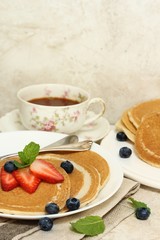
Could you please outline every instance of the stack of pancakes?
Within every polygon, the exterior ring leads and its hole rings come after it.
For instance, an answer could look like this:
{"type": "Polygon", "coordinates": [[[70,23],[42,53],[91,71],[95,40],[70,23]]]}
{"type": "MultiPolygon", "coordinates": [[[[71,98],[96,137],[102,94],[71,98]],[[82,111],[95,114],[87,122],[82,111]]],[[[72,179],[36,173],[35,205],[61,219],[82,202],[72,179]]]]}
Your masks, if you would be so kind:
{"type": "Polygon", "coordinates": [[[136,152],[139,158],[151,165],[156,167],[160,167],[160,99],[154,99],[156,100],[152,100],[141,103],[129,109],[123,113],[120,120],[116,123],[116,127],[117,131],[124,131],[127,136],[134,144],[136,152]]]}
{"type": "MultiPolygon", "coordinates": [[[[49,153],[40,155],[36,158],[44,159],[47,161],[51,162],[64,177],[64,181],[62,183],[54,184],[50,184],[45,182],[41,182],[37,189],[35,193],[30,194],[24,191],[22,188],[18,187],[8,192],[3,191],[0,186],[0,212],[14,214],[25,214],[34,215],[45,214],[45,205],[50,202],[56,203],[59,207],[61,212],[67,211],[66,204],[66,200],[71,197],[79,198],[81,204],[80,207],[82,207],[89,203],[95,199],[99,192],[104,186],[109,179],[110,171],[108,163],[105,159],[95,152],[91,151],[84,151],[86,152],[65,153],[53,154],[49,153]],[[64,169],[60,167],[61,162],[68,160],[72,162],[74,166],[74,170],[71,174],[67,174],[64,169]]],[[[0,162],[0,167],[4,165],[4,162],[10,160],[7,159],[0,162]]]]}

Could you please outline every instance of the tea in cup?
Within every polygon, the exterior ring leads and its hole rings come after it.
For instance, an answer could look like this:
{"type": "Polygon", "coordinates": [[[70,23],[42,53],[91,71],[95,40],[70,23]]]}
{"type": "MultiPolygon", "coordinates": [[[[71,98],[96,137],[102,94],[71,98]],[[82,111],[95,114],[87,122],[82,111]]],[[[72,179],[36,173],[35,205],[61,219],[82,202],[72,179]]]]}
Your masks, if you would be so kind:
{"type": "Polygon", "coordinates": [[[89,93],[81,88],[70,85],[62,84],[38,84],[34,85],[31,85],[23,88],[18,91],[17,95],[19,107],[20,116],[22,123],[24,127],[30,130],[40,130],[58,132],[68,134],[73,133],[81,129],[85,125],[93,122],[100,118],[104,114],[105,110],[105,102],[100,98],[92,98],[91,100],[89,93]],[[95,115],[87,119],[87,114],[90,110],[95,104],[99,106],[98,108],[99,112],[94,114],[95,115]]]}

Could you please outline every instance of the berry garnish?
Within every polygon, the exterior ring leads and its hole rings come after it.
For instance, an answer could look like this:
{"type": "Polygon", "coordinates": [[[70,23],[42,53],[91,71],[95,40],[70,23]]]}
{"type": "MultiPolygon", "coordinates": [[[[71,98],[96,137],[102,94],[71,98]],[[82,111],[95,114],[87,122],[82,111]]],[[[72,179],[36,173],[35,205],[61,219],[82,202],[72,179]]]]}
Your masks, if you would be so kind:
{"type": "Polygon", "coordinates": [[[58,205],[55,203],[48,203],[45,207],[45,211],[50,214],[57,214],[59,211],[60,210],[58,205]]]}
{"type": "Polygon", "coordinates": [[[136,200],[133,198],[129,198],[129,201],[130,199],[132,205],[135,209],[135,215],[137,219],[144,220],[148,219],[149,215],[150,217],[151,212],[150,208],[147,206],[148,205],[144,203],[136,200]]]}
{"type": "Polygon", "coordinates": [[[14,161],[7,161],[4,165],[4,170],[9,173],[14,172],[12,171],[19,169],[15,166],[14,161]]]}
{"type": "Polygon", "coordinates": [[[75,198],[69,198],[68,200],[67,198],[66,205],[69,211],[70,210],[71,211],[76,210],[80,207],[80,203],[79,199],[75,198]]]}
{"type": "Polygon", "coordinates": [[[14,173],[12,173],[15,178],[19,184],[26,192],[31,193],[35,192],[38,186],[41,181],[41,180],[34,175],[32,173],[29,168],[30,167],[26,167],[26,168],[19,169],[15,171],[12,172],[14,173]]]}
{"type": "Polygon", "coordinates": [[[4,167],[2,167],[1,170],[1,177],[0,175],[1,186],[4,191],[10,191],[15,188],[19,185],[17,181],[13,175],[11,174],[13,173],[9,173],[4,170],[4,167]]]}
{"type": "Polygon", "coordinates": [[[133,151],[129,148],[127,147],[123,147],[119,150],[119,154],[121,158],[129,158],[131,156],[132,152],[133,151]]]}
{"type": "Polygon", "coordinates": [[[148,219],[148,218],[150,214],[150,212],[148,208],[142,207],[141,208],[137,208],[135,213],[137,218],[137,219],[144,220],[148,219]]]}
{"type": "Polygon", "coordinates": [[[40,219],[38,224],[41,230],[46,231],[48,231],[52,229],[53,225],[53,220],[51,218],[45,217],[40,219]]]}
{"type": "Polygon", "coordinates": [[[69,161],[67,160],[65,161],[63,161],[60,166],[68,173],[72,173],[72,172],[74,168],[73,164],[69,161]]]}
{"type": "Polygon", "coordinates": [[[30,165],[30,169],[33,174],[37,177],[46,182],[51,183],[58,183],[63,182],[64,178],[62,174],[53,166],[53,164],[42,159],[37,159],[30,165]]]}
{"type": "Polygon", "coordinates": [[[120,141],[127,141],[128,137],[127,136],[124,132],[118,132],[116,135],[117,140],[120,141]]]}
{"type": "Polygon", "coordinates": [[[64,177],[53,165],[53,164],[47,161],[40,159],[36,159],[37,156],[39,152],[40,147],[39,144],[33,143],[35,142],[31,142],[20,152],[18,152],[19,159],[20,161],[15,160],[6,162],[2,168],[0,175],[0,180],[2,188],[5,191],[9,191],[19,185],[24,190],[29,193],[34,193],[38,187],[39,184],[42,180],[48,183],[60,183],[64,181],[64,177]]]}

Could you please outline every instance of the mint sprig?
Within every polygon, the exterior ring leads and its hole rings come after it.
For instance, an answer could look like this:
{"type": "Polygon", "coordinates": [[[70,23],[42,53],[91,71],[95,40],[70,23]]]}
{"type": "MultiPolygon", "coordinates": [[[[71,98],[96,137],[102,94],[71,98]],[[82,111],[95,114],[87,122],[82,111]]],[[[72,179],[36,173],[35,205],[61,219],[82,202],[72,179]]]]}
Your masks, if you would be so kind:
{"type": "Polygon", "coordinates": [[[98,216],[88,216],[84,218],[82,218],[73,223],[71,223],[73,230],[75,230],[77,232],[84,234],[88,236],[94,236],[104,232],[105,228],[105,226],[104,222],[102,218],[98,216]]]}
{"type": "Polygon", "coordinates": [[[31,165],[31,164],[35,159],[39,153],[40,148],[39,144],[37,144],[34,142],[30,142],[29,144],[24,147],[23,151],[18,152],[18,155],[21,161],[22,162],[19,162],[15,160],[14,161],[15,166],[19,168],[23,168],[28,166],[31,165]]]}
{"type": "Polygon", "coordinates": [[[140,208],[147,208],[151,213],[151,210],[147,205],[146,203],[138,201],[133,198],[130,197],[129,200],[130,200],[132,205],[135,209],[140,208]]]}

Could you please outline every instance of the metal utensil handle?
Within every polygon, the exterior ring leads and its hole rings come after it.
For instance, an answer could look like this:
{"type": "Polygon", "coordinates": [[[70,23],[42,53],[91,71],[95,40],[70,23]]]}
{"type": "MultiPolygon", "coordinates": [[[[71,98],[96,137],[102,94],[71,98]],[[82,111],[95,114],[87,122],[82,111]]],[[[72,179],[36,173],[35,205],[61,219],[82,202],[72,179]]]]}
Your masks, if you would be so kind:
{"type": "Polygon", "coordinates": [[[80,142],[68,144],[54,147],[42,149],[41,148],[40,152],[53,151],[80,151],[89,150],[91,148],[93,141],[89,140],[85,140],[80,142]]]}
{"type": "MultiPolygon", "coordinates": [[[[75,143],[72,143],[64,145],[58,146],[46,147],[40,150],[39,153],[47,152],[64,151],[83,151],[90,150],[92,145],[93,141],[89,140],[85,140],[83,141],[75,143]]],[[[11,153],[13,154],[9,154],[1,156],[0,159],[3,159],[7,157],[17,156],[19,154],[17,153],[11,153]]]]}
{"type": "Polygon", "coordinates": [[[76,135],[70,135],[68,136],[67,136],[61,139],[46,146],[40,149],[40,151],[43,150],[50,148],[59,146],[68,144],[73,143],[79,142],[78,141],[78,136],[76,135]]]}

